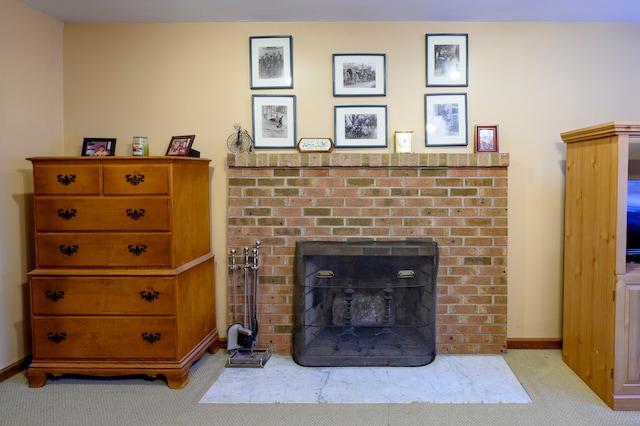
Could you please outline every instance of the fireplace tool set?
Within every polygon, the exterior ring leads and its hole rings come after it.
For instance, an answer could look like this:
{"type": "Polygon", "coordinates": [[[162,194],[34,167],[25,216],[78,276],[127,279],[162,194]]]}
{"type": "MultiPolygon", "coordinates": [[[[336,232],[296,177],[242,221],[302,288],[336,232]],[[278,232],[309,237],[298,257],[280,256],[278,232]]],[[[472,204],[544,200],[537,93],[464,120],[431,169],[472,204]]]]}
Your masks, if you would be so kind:
{"type": "Polygon", "coordinates": [[[269,349],[256,349],[256,343],[258,334],[257,305],[257,292],[259,261],[260,240],[255,245],[251,250],[247,247],[244,248],[244,256],[239,255],[235,249],[230,250],[230,266],[231,280],[234,288],[233,297],[234,305],[233,309],[234,321],[227,329],[227,349],[231,351],[226,367],[263,367],[271,355],[269,349]],[[239,312],[239,306],[242,306],[241,316],[239,312]],[[239,321],[242,316],[242,322],[239,321]],[[238,283],[239,279],[242,283],[238,283]]]}

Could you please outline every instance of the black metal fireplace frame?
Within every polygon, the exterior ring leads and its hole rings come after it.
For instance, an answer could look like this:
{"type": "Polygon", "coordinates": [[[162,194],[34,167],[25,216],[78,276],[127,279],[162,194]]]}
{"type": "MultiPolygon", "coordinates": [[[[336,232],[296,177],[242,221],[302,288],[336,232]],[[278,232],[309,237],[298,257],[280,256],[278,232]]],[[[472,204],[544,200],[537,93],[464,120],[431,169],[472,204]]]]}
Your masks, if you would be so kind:
{"type": "Polygon", "coordinates": [[[433,362],[436,354],[436,284],[439,259],[437,243],[432,241],[405,240],[401,241],[300,241],[296,246],[294,305],[293,358],[299,364],[305,366],[419,366],[433,362]],[[348,277],[350,268],[358,270],[357,277],[348,277]]]}

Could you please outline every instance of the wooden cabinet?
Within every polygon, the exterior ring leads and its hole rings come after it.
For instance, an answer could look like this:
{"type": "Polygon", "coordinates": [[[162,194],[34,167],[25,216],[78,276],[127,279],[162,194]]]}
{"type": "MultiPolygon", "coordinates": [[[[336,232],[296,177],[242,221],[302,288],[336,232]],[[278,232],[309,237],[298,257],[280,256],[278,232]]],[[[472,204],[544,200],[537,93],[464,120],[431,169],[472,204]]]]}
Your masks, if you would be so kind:
{"type": "Polygon", "coordinates": [[[177,157],[77,157],[33,158],[36,268],[29,273],[33,360],[28,369],[29,387],[43,386],[48,375],[57,376],[68,373],[101,376],[144,374],[152,377],[164,375],[170,388],[182,388],[187,384],[189,367],[207,351],[218,350],[218,334],[215,322],[214,279],[214,257],[210,250],[210,193],[209,160],[177,157]]]}
{"type": "Polygon", "coordinates": [[[561,137],[566,144],[565,233],[563,325],[563,360],[608,406],[616,410],[640,410],[640,266],[626,263],[627,190],[630,144],[640,137],[640,122],[611,122],[600,125],[562,133],[561,137]]]}

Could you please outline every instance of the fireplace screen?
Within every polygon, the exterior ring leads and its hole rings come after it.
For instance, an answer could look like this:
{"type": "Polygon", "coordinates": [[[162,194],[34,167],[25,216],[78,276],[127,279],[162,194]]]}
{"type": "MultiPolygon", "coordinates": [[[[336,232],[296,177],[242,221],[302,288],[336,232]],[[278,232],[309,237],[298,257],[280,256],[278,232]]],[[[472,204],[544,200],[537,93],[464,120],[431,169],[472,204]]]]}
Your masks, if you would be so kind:
{"type": "Polygon", "coordinates": [[[297,242],[296,249],[296,274],[294,310],[293,357],[298,364],[305,366],[420,366],[432,362],[435,357],[436,282],[438,265],[438,250],[436,242],[414,241],[320,242],[297,242]]]}

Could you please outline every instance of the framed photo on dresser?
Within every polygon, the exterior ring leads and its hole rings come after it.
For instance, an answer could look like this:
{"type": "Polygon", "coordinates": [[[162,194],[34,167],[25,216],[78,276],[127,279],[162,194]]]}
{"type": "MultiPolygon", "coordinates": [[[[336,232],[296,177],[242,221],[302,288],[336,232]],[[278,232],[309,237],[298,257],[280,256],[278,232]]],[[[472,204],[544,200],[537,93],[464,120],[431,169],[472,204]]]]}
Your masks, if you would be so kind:
{"type": "Polygon", "coordinates": [[[82,147],[81,156],[114,156],[115,154],[116,138],[84,138],[82,147]]]}

